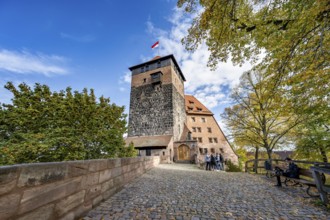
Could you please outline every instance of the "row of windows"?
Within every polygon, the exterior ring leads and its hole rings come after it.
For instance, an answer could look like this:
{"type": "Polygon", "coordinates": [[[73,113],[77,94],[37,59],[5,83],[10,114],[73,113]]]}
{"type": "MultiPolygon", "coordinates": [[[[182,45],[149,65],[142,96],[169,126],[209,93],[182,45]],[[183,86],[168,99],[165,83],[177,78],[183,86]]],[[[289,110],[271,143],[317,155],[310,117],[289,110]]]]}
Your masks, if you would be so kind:
{"type": "MultiPolygon", "coordinates": [[[[144,72],[151,70],[149,67],[149,65],[144,65],[146,66],[141,67],[141,73],[144,72]]],[[[160,59],[157,63],[157,68],[160,68],[161,67],[161,63],[160,59]]]]}
{"type": "Polygon", "coordinates": [[[192,127],[192,131],[194,132],[198,132],[196,131],[201,132],[201,127],[192,127]]]}
{"type": "MultiPolygon", "coordinates": [[[[202,108],[198,107],[197,108],[196,107],[197,111],[202,111],[202,108]]],[[[188,107],[188,110],[192,111],[193,109],[193,107],[188,107]]]]}
{"type": "Polygon", "coordinates": [[[209,143],[218,143],[218,139],[216,138],[214,138],[210,137],[209,139],[209,143]]]}
{"type": "MultiPolygon", "coordinates": [[[[201,133],[202,131],[201,127],[192,127],[192,131],[195,132],[199,131],[197,132],[201,133]]],[[[208,133],[212,133],[212,128],[211,127],[207,127],[208,133]]]]}
{"type": "MultiPolygon", "coordinates": [[[[207,138],[209,139],[209,143],[218,143],[218,139],[213,137],[209,137],[211,138],[207,138]]],[[[203,143],[203,141],[202,137],[193,137],[193,140],[200,142],[198,143],[203,143]]]]}
{"type": "MultiPolygon", "coordinates": [[[[196,118],[195,117],[191,117],[192,121],[192,122],[196,122],[196,118]]],[[[205,123],[206,121],[206,119],[205,118],[201,118],[201,122],[205,123]]],[[[189,108],[189,110],[190,110],[190,109],[189,108]]],[[[192,109],[191,108],[191,110],[192,110],[192,109]]]]}

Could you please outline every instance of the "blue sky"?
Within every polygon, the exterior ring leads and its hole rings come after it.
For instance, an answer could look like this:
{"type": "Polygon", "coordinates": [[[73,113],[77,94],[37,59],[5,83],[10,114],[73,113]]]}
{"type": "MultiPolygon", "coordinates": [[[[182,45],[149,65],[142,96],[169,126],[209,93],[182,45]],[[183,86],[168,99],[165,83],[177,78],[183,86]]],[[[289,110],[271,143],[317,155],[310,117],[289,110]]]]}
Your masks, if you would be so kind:
{"type": "Polygon", "coordinates": [[[7,81],[12,81],[17,85],[23,81],[32,87],[36,83],[46,84],[54,91],[63,90],[69,86],[76,90],[80,91],[84,88],[93,88],[97,96],[110,97],[111,101],[119,105],[125,105],[128,113],[130,88],[130,74],[128,67],[144,62],[157,55],[163,55],[174,54],[187,80],[185,87],[186,94],[194,95],[215,113],[216,118],[220,120],[219,115],[228,103],[228,91],[235,86],[242,72],[248,69],[250,65],[243,65],[243,67],[235,67],[229,62],[220,64],[217,70],[211,72],[206,65],[209,53],[205,44],[201,45],[195,53],[188,53],[180,43],[181,39],[186,33],[191,21],[192,17],[184,14],[181,10],[177,9],[175,0],[141,0],[137,1],[107,0],[0,0],[0,103],[9,103],[11,96],[3,87],[7,81]],[[160,42],[159,49],[152,50],[151,45],[159,40],[160,42]]]}

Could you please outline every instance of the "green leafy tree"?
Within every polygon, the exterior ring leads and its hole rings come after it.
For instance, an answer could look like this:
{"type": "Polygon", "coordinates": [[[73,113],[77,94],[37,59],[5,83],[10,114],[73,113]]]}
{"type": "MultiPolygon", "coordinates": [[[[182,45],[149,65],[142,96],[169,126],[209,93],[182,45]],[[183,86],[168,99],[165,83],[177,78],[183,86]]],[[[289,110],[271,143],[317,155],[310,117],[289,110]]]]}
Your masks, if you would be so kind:
{"type": "Polygon", "coordinates": [[[299,126],[300,130],[304,130],[304,136],[295,137],[298,149],[317,149],[316,145],[323,146],[325,140],[329,142],[328,131],[319,133],[329,126],[330,111],[329,107],[330,81],[329,67],[330,55],[330,3],[326,0],[289,0],[285,1],[275,0],[266,1],[257,0],[178,0],[178,6],[184,8],[187,13],[196,13],[196,16],[189,30],[188,34],[182,41],[188,50],[195,51],[201,43],[205,42],[211,53],[208,64],[211,68],[215,68],[219,61],[226,62],[230,57],[234,64],[241,64],[247,61],[254,61],[254,68],[262,69],[268,77],[266,81],[271,82],[277,81],[282,88],[282,95],[293,104],[291,108],[297,116],[305,119],[305,126],[299,126]],[[322,133],[322,138],[315,138],[310,142],[306,138],[311,136],[315,137],[316,130],[319,137],[322,133]],[[259,58],[261,62],[255,63],[259,58]]]}
{"type": "Polygon", "coordinates": [[[8,164],[32,162],[44,162],[70,160],[76,160],[117,157],[122,154],[124,144],[123,135],[126,131],[126,115],[123,113],[125,108],[110,103],[110,99],[101,97],[97,100],[94,94],[94,91],[85,89],[81,92],[76,91],[72,92],[71,88],[58,92],[51,92],[48,86],[38,84],[32,89],[24,83],[19,85],[17,89],[12,83],[7,83],[5,87],[13,93],[12,104],[3,104],[1,109],[0,118],[0,133],[1,137],[0,144],[0,164],[8,164]]]}
{"type": "Polygon", "coordinates": [[[134,148],[134,145],[132,141],[129,145],[121,148],[120,155],[118,156],[123,157],[134,157],[138,155],[138,151],[134,148]]]}
{"type": "Polygon", "coordinates": [[[214,66],[220,61],[226,61],[230,54],[234,63],[242,63],[261,54],[261,52],[265,53],[264,61],[268,65],[272,63],[277,63],[276,65],[282,72],[284,70],[295,73],[307,72],[309,70],[317,70],[321,75],[323,71],[329,68],[329,49],[330,6],[329,1],[323,0],[289,0],[285,1],[273,0],[267,1],[257,0],[178,0],[178,7],[184,7],[186,12],[198,12],[198,13],[189,30],[188,35],[182,40],[188,50],[196,50],[201,43],[205,41],[208,46],[211,53],[209,61],[210,66],[214,66]]]}
{"type": "Polygon", "coordinates": [[[184,7],[186,12],[191,13],[198,12],[183,42],[187,49],[194,52],[202,42],[206,42],[211,54],[209,58],[209,65],[214,69],[219,61],[227,61],[230,57],[234,64],[241,64],[249,60],[255,60],[259,57],[263,57],[259,65],[267,68],[270,75],[279,75],[284,78],[283,83],[292,88],[293,93],[291,95],[292,101],[301,102],[300,106],[304,106],[313,112],[318,106],[318,102],[311,102],[307,105],[308,97],[320,99],[324,97],[329,97],[330,89],[328,83],[330,79],[329,69],[330,55],[330,6],[329,1],[323,0],[289,0],[285,1],[273,0],[267,1],[256,0],[178,0],[178,7],[184,7]]]}
{"type": "Polygon", "coordinates": [[[308,121],[302,124],[295,129],[296,149],[296,157],[300,159],[310,159],[316,161],[329,162],[328,158],[330,157],[330,131],[328,127],[315,124],[308,121]]]}

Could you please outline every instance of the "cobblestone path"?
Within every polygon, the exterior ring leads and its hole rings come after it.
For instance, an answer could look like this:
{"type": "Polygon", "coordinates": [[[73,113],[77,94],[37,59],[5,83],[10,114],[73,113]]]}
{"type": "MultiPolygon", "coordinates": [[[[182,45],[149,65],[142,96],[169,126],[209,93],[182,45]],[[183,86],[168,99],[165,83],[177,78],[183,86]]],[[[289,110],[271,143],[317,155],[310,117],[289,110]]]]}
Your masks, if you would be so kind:
{"type": "Polygon", "coordinates": [[[311,204],[309,200],[303,198],[291,189],[294,187],[286,187],[280,188],[274,187],[275,180],[271,181],[261,176],[242,173],[235,173],[208,171],[200,170],[193,165],[181,164],[169,164],[167,165],[160,165],[140,177],[113,196],[88,213],[84,220],[97,219],[173,219],[191,220],[214,219],[284,219],[296,219],[300,220],[309,219],[330,219],[330,212],[311,204]]]}

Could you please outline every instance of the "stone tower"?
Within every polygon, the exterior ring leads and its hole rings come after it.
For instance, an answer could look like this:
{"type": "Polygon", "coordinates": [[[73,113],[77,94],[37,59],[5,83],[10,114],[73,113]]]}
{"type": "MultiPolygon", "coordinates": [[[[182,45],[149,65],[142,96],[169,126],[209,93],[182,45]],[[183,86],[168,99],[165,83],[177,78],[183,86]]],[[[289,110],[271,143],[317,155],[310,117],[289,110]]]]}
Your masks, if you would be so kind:
{"type": "MultiPolygon", "coordinates": [[[[131,85],[130,104],[128,130],[128,139],[134,142],[135,147],[141,150],[148,150],[147,155],[161,155],[157,150],[165,149],[169,150],[175,141],[179,141],[183,132],[186,119],[184,91],[184,84],[185,78],[173,55],[161,57],[158,56],[150,61],[130,67],[132,75],[131,85]],[[139,138],[138,140],[133,138],[139,138]],[[155,152],[150,152],[152,150],[155,152]]],[[[167,153],[163,151],[164,156],[167,153]]]]}
{"type": "Polygon", "coordinates": [[[181,134],[183,126],[185,122],[185,114],[184,83],[185,79],[173,55],[162,57],[156,57],[152,60],[129,68],[132,73],[130,104],[128,137],[137,136],[173,135],[174,141],[178,140],[181,134]]]}

